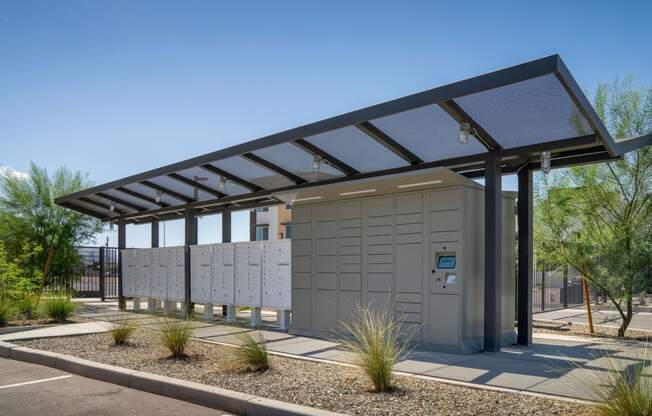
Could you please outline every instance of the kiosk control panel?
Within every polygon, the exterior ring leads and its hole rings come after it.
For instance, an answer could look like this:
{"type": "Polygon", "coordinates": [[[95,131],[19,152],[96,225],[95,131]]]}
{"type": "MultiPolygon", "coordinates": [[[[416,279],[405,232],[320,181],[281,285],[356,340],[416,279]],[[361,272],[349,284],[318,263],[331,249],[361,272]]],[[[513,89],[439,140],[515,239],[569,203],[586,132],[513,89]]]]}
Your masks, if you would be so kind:
{"type": "Polygon", "coordinates": [[[440,244],[434,244],[432,256],[432,268],[431,293],[459,293],[459,279],[458,266],[457,243],[442,243],[440,244]]]}

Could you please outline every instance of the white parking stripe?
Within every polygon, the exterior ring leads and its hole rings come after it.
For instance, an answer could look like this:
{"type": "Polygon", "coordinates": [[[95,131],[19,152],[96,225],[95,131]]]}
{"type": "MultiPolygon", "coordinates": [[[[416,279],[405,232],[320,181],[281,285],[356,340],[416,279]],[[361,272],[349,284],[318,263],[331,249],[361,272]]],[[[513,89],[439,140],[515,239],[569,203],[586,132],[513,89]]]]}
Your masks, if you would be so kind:
{"type": "Polygon", "coordinates": [[[27,385],[34,384],[51,381],[72,377],[72,375],[62,375],[64,376],[50,377],[52,378],[41,379],[30,381],[25,382],[6,385],[0,386],[0,389],[4,389],[13,387],[17,387],[27,385]]]}

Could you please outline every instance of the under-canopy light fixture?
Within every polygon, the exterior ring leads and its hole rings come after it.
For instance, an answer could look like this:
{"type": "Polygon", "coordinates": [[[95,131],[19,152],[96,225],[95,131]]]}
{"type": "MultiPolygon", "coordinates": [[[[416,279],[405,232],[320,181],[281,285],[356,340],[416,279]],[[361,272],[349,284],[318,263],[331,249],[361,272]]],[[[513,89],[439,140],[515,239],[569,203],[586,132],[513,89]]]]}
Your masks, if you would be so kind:
{"type": "Polygon", "coordinates": [[[545,174],[546,174],[550,173],[551,169],[551,153],[548,151],[543,151],[541,154],[541,167],[544,173],[545,174]]]}
{"type": "Polygon", "coordinates": [[[405,184],[399,185],[398,186],[399,189],[417,187],[422,186],[439,184],[443,182],[442,180],[431,180],[433,181],[429,181],[416,183],[405,184]]]}
{"type": "Polygon", "coordinates": [[[462,122],[460,123],[459,136],[459,142],[462,144],[467,144],[471,128],[470,124],[467,122],[462,122]]]}
{"type": "Polygon", "coordinates": [[[339,195],[342,196],[346,196],[362,194],[371,193],[376,192],[376,189],[366,189],[364,190],[352,191],[340,193],[339,195]]]}
{"type": "Polygon", "coordinates": [[[218,186],[218,191],[220,192],[224,192],[226,183],[227,183],[227,179],[223,176],[221,176],[219,177],[218,186]]]}
{"type": "Polygon", "coordinates": [[[322,158],[320,156],[314,155],[313,158],[312,168],[313,172],[318,172],[320,171],[320,167],[322,162],[322,158]]]}
{"type": "Polygon", "coordinates": [[[110,211],[113,212],[115,211],[115,202],[111,202],[109,206],[110,211]]]}
{"type": "Polygon", "coordinates": [[[312,197],[298,198],[291,201],[294,203],[299,202],[303,202],[307,201],[316,200],[322,199],[322,196],[316,196],[312,197]]]}
{"type": "Polygon", "coordinates": [[[159,190],[156,191],[155,202],[158,203],[161,201],[162,192],[159,190]]]}

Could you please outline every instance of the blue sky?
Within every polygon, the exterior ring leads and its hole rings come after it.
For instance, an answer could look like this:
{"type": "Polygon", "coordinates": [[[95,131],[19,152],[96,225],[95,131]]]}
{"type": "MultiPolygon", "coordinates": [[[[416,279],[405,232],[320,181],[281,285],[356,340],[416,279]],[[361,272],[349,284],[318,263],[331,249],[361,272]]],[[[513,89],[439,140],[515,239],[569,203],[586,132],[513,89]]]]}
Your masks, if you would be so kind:
{"type": "MultiPolygon", "coordinates": [[[[94,183],[101,183],[379,102],[554,53],[560,53],[581,86],[591,94],[598,83],[633,74],[641,85],[652,85],[649,21],[652,11],[652,2],[551,1],[547,2],[351,2],[91,1],[53,1],[3,0],[0,5],[0,164],[24,172],[31,160],[52,170],[62,165],[89,173],[94,183]]],[[[130,231],[128,245],[147,245],[147,231],[130,231]]],[[[182,225],[167,224],[168,241],[180,241],[182,225]]],[[[202,219],[210,230],[217,227],[218,220],[202,219]]],[[[513,180],[506,180],[505,188],[513,188],[513,180]]],[[[244,219],[233,222],[244,225],[244,219]]]]}

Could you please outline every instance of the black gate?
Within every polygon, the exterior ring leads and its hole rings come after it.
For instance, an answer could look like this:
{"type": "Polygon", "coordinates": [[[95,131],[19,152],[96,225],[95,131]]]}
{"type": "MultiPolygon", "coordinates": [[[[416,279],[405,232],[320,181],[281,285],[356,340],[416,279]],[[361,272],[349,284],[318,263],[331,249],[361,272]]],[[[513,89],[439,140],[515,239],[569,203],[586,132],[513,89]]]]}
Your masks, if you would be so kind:
{"type": "Polygon", "coordinates": [[[75,292],[75,296],[82,297],[98,297],[103,300],[108,299],[118,299],[118,249],[114,247],[97,247],[79,246],[77,249],[81,259],[81,265],[72,273],[73,277],[70,283],[70,289],[75,292]]]}
{"type": "MultiPolygon", "coordinates": [[[[584,304],[583,279],[580,273],[570,267],[564,267],[557,269],[548,268],[543,264],[539,264],[538,269],[534,271],[532,299],[533,312],[540,312],[579,306],[584,304]]],[[[593,300],[597,298],[598,292],[594,286],[589,283],[589,297],[593,300]]]]}

